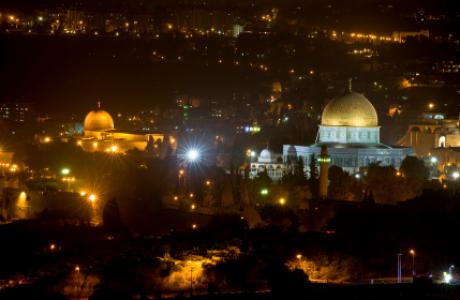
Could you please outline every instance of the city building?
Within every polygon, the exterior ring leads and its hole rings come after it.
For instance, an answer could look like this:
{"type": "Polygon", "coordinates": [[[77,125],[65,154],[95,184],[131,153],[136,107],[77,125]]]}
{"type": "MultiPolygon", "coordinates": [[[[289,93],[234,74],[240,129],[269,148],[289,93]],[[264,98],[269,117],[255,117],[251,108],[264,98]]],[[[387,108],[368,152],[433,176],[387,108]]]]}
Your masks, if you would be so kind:
{"type": "Polygon", "coordinates": [[[431,155],[434,149],[441,148],[460,147],[460,123],[459,119],[454,119],[446,118],[446,114],[437,112],[431,113],[424,113],[420,119],[410,125],[404,136],[400,140],[398,144],[402,146],[414,148],[416,155],[422,157],[431,155]]]}
{"type": "Polygon", "coordinates": [[[283,145],[283,158],[284,162],[294,162],[300,157],[303,161],[305,166],[310,165],[312,157],[316,159],[320,156],[322,145],[326,146],[330,157],[330,166],[334,165],[340,167],[345,171],[351,174],[360,172],[364,168],[368,167],[370,163],[379,162],[382,166],[390,165],[398,169],[403,159],[409,155],[414,155],[414,150],[409,147],[392,147],[380,142],[380,127],[378,124],[378,115],[372,103],[363,95],[352,91],[350,83],[349,91],[343,95],[334,99],[327,104],[323,111],[315,144],[309,146],[295,145],[283,145]]]}
{"type": "Polygon", "coordinates": [[[7,102],[0,104],[0,117],[4,120],[15,122],[23,122],[30,121],[33,117],[33,109],[31,103],[22,102],[20,103],[7,102]]]}

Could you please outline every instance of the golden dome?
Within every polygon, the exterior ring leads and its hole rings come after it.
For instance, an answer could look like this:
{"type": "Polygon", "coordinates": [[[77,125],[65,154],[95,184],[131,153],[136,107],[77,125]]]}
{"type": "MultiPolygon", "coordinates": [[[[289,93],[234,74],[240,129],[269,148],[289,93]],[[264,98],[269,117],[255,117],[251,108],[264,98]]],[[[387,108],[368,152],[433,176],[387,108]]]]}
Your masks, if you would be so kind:
{"type": "Polygon", "coordinates": [[[378,116],[376,110],[369,100],[361,94],[353,92],[349,92],[342,96],[334,99],[327,104],[323,111],[321,122],[321,125],[332,126],[370,127],[374,127],[378,126],[378,116]]]}
{"type": "Polygon", "coordinates": [[[84,131],[104,131],[113,130],[114,128],[114,122],[112,117],[111,116],[108,112],[104,110],[98,109],[99,110],[94,110],[89,112],[86,117],[84,121],[84,131]]]}

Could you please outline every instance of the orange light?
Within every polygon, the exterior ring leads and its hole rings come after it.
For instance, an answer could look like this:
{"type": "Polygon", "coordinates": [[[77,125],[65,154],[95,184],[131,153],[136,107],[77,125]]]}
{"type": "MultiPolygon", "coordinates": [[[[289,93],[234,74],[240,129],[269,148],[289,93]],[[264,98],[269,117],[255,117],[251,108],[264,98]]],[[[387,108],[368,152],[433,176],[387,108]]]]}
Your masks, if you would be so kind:
{"type": "Polygon", "coordinates": [[[97,199],[96,195],[92,194],[90,194],[88,198],[89,201],[94,203],[97,199]]]}

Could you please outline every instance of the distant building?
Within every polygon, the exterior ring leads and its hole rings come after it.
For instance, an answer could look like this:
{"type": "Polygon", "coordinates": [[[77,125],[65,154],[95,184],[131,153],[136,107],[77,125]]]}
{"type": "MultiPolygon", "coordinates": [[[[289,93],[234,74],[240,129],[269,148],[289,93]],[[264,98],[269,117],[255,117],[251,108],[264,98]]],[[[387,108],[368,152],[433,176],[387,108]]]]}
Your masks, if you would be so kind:
{"type": "Polygon", "coordinates": [[[174,151],[177,143],[175,138],[161,133],[157,133],[141,131],[130,131],[116,130],[112,116],[106,111],[101,109],[99,104],[98,109],[89,112],[84,121],[84,132],[82,137],[78,139],[77,144],[87,151],[124,152],[131,149],[135,149],[155,153],[159,153],[169,148],[174,151]]]}
{"type": "Polygon", "coordinates": [[[281,180],[285,172],[285,166],[283,163],[281,154],[276,154],[272,153],[269,149],[265,149],[261,151],[259,156],[255,160],[250,163],[249,177],[254,179],[257,175],[266,171],[268,175],[272,180],[277,181],[281,180]]]}
{"type": "Polygon", "coordinates": [[[392,165],[398,170],[402,161],[406,156],[414,154],[414,149],[407,147],[391,147],[380,142],[380,129],[377,112],[371,102],[361,94],[352,92],[350,87],[349,91],[340,97],[334,99],[328,103],[323,111],[321,122],[317,135],[316,143],[310,146],[292,145],[283,145],[283,158],[284,162],[293,162],[300,158],[303,160],[305,166],[310,165],[312,157],[318,158],[321,152],[321,148],[324,144],[327,148],[330,156],[330,166],[334,165],[340,167],[345,171],[351,174],[360,172],[360,170],[367,167],[374,162],[379,162],[384,166],[392,165]]]}
{"type": "Polygon", "coordinates": [[[423,38],[428,38],[430,37],[430,33],[429,30],[422,30],[418,31],[401,31],[393,32],[392,37],[393,35],[393,40],[401,43],[405,41],[408,37],[416,38],[425,37],[423,38]]]}
{"type": "Polygon", "coordinates": [[[8,102],[6,103],[0,103],[0,117],[4,120],[15,122],[24,122],[29,121],[33,119],[33,104],[24,102],[18,103],[8,102]]]}
{"type": "Polygon", "coordinates": [[[446,119],[446,115],[443,113],[425,113],[418,121],[410,125],[404,136],[400,139],[399,143],[401,146],[412,147],[415,151],[417,156],[422,157],[431,155],[434,149],[439,148],[460,147],[460,123],[459,119],[446,119]]]}

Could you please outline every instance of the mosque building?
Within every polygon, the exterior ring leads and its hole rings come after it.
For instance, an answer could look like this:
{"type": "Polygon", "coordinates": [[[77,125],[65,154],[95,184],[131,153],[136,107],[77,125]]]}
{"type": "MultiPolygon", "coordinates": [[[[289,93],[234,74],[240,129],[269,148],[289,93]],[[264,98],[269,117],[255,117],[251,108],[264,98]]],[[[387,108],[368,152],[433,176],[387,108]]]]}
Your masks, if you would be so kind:
{"type": "Polygon", "coordinates": [[[309,146],[295,145],[283,145],[283,161],[287,164],[295,161],[300,157],[303,161],[305,166],[310,165],[312,157],[318,158],[321,152],[321,146],[326,145],[330,158],[330,166],[334,165],[340,167],[345,171],[351,174],[358,173],[374,162],[379,162],[383,166],[392,165],[398,170],[402,161],[406,156],[415,154],[413,148],[407,147],[394,147],[386,145],[380,142],[380,129],[377,112],[371,102],[361,94],[351,91],[351,84],[347,93],[330,101],[323,110],[322,116],[315,144],[309,146]]]}
{"type": "Polygon", "coordinates": [[[268,149],[263,149],[260,153],[258,157],[251,161],[250,165],[249,174],[249,178],[255,178],[258,174],[266,171],[268,175],[272,180],[277,181],[281,180],[285,172],[285,166],[283,163],[281,154],[276,154],[268,149]]]}
{"type": "Polygon", "coordinates": [[[128,150],[135,149],[151,152],[157,152],[166,147],[165,144],[174,151],[176,147],[176,140],[173,136],[168,136],[162,133],[155,133],[143,131],[129,131],[117,130],[113,119],[111,115],[100,107],[100,103],[98,103],[98,108],[89,112],[84,119],[83,128],[83,136],[77,139],[77,144],[87,151],[91,152],[95,151],[118,152],[123,153],[128,150]]]}

